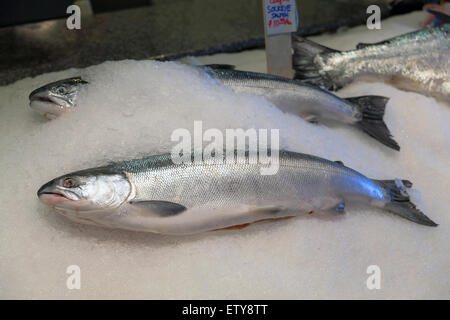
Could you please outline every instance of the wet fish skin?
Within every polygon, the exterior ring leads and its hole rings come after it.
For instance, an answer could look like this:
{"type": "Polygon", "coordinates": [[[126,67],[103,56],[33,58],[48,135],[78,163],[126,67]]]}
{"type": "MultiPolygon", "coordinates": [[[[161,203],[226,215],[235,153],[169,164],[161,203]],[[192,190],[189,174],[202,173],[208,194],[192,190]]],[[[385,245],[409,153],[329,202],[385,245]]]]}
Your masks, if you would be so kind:
{"type": "Polygon", "coordinates": [[[337,90],[358,79],[374,79],[386,81],[401,89],[417,92],[446,101],[450,101],[450,61],[448,53],[450,49],[450,23],[435,27],[404,34],[378,43],[370,44],[359,44],[357,50],[345,51],[339,51],[328,48],[297,36],[293,38],[294,53],[293,58],[293,66],[296,72],[294,78],[314,85],[322,86],[330,90],[337,90]]]}
{"type": "Polygon", "coordinates": [[[372,95],[359,97],[341,98],[319,87],[274,75],[236,70],[227,65],[223,68],[215,64],[213,68],[209,66],[204,67],[205,72],[235,92],[255,95],[263,97],[274,104],[283,111],[297,115],[311,122],[324,124],[335,123],[355,126],[383,144],[397,151],[401,148],[393,138],[383,119],[386,105],[389,99],[385,97],[372,95]]]}
{"type": "Polygon", "coordinates": [[[284,111],[296,114],[306,118],[313,115],[319,123],[327,120],[340,122],[346,124],[353,124],[361,120],[362,116],[361,112],[356,105],[329,92],[318,87],[306,84],[290,79],[274,75],[245,71],[235,70],[230,68],[226,69],[214,69],[206,66],[205,71],[214,78],[218,79],[224,85],[231,88],[234,92],[250,94],[264,97],[284,111]]]}
{"type": "Polygon", "coordinates": [[[245,224],[267,219],[275,219],[304,214],[325,212],[342,213],[347,205],[358,203],[383,208],[414,222],[430,226],[437,226],[410,202],[405,186],[411,187],[409,181],[372,180],[341,164],[309,155],[280,150],[278,172],[274,175],[260,175],[261,166],[246,153],[236,152],[235,162],[225,162],[223,158],[215,158],[201,163],[173,164],[170,154],[153,156],[142,159],[112,163],[107,166],[75,172],[55,179],[42,186],[37,192],[40,200],[74,221],[99,226],[174,235],[191,234],[245,224]]]}

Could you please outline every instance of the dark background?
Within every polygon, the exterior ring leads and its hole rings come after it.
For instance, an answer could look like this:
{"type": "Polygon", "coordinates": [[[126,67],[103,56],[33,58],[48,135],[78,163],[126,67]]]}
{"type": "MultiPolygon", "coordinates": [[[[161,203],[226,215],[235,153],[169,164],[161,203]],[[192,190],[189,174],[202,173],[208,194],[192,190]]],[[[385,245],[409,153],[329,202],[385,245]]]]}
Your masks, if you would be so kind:
{"type": "MultiPolygon", "coordinates": [[[[75,1],[60,0],[48,1],[0,0],[0,85],[4,85],[25,77],[75,67],[84,67],[108,60],[137,59],[171,59],[191,55],[198,55],[237,51],[264,46],[264,32],[262,10],[262,0],[92,0],[77,1],[81,8],[81,30],[68,30],[66,26],[66,8],[75,1]]],[[[363,23],[367,18],[366,10],[369,4],[379,4],[384,17],[389,15],[421,8],[424,1],[416,0],[396,1],[395,6],[389,5],[389,0],[297,0],[299,15],[299,34],[309,35],[363,23]]]]}

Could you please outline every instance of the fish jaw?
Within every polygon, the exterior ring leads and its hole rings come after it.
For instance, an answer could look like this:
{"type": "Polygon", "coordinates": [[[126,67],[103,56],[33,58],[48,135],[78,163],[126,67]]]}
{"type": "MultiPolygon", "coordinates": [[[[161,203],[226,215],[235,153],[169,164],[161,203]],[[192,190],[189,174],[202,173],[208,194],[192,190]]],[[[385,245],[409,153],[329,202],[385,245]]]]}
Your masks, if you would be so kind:
{"type": "Polygon", "coordinates": [[[65,203],[79,201],[81,200],[73,193],[70,197],[67,192],[64,192],[57,187],[55,180],[53,180],[43,185],[38,191],[37,195],[40,200],[47,205],[51,207],[57,207],[64,206],[65,203]]]}
{"type": "Polygon", "coordinates": [[[77,223],[92,225],[103,227],[110,227],[108,224],[103,222],[106,217],[114,213],[114,210],[104,209],[100,209],[87,200],[73,200],[55,190],[51,191],[47,190],[38,191],[38,197],[44,204],[51,208],[57,213],[74,222],[77,223]]]}
{"type": "Polygon", "coordinates": [[[93,225],[104,227],[109,227],[108,223],[103,222],[107,216],[114,213],[115,209],[105,208],[100,208],[88,200],[83,199],[73,200],[55,190],[55,192],[48,191],[38,192],[38,196],[41,202],[51,208],[57,213],[77,223],[93,225]]]}
{"type": "Polygon", "coordinates": [[[60,194],[56,193],[44,193],[39,195],[39,198],[42,202],[51,207],[56,207],[61,204],[67,201],[72,201],[60,194]]]}
{"type": "Polygon", "coordinates": [[[53,103],[41,101],[31,101],[30,103],[30,107],[46,118],[50,120],[56,119],[59,116],[63,113],[62,107],[53,103]]]}
{"type": "Polygon", "coordinates": [[[35,91],[36,90],[31,93],[29,97],[30,103],[30,107],[48,119],[54,119],[64,113],[68,107],[67,103],[64,103],[61,99],[56,99],[52,96],[50,91],[46,90],[35,91]]]}

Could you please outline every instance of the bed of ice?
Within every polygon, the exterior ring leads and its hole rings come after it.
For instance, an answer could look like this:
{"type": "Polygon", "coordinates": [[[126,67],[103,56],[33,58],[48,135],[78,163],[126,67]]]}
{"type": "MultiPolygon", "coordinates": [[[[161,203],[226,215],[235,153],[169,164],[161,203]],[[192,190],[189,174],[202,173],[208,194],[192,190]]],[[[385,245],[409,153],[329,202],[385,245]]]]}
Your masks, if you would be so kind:
{"type": "MultiPolygon", "coordinates": [[[[450,215],[448,210],[450,182],[450,106],[419,94],[401,91],[382,83],[356,83],[338,93],[342,96],[373,94],[389,96],[385,120],[402,149],[399,153],[385,147],[356,129],[345,127],[330,128],[310,124],[293,115],[285,114],[260,98],[235,94],[184,65],[146,61],[105,62],[83,70],[68,70],[24,79],[0,89],[0,215],[0,298],[137,298],[160,299],[185,298],[197,299],[236,298],[254,299],[287,298],[450,298],[450,215]],[[370,177],[381,179],[401,177],[413,180],[412,199],[439,226],[435,228],[421,226],[376,209],[348,208],[345,216],[328,220],[318,219],[313,216],[253,225],[243,230],[211,232],[193,236],[178,237],[105,229],[75,224],[56,214],[38,201],[36,191],[44,183],[61,174],[119,159],[131,158],[144,154],[155,154],[171,150],[170,134],[176,128],[193,129],[193,120],[203,120],[204,128],[280,128],[281,147],[343,162],[370,177]],[[28,108],[28,95],[31,90],[48,82],[80,74],[92,83],[80,95],[81,105],[77,111],[49,122],[28,108]],[[81,290],[69,290],[66,286],[66,267],[77,264],[81,269],[81,290]],[[381,270],[381,290],[369,290],[366,285],[368,265],[378,265],[381,270]]],[[[382,21],[383,30],[373,31],[359,27],[333,34],[313,37],[315,41],[339,49],[351,49],[358,42],[376,41],[416,29],[425,16],[421,12],[382,21]]],[[[254,50],[236,54],[222,54],[198,59],[205,63],[232,63],[243,69],[265,72],[264,50],[254,50]]]]}

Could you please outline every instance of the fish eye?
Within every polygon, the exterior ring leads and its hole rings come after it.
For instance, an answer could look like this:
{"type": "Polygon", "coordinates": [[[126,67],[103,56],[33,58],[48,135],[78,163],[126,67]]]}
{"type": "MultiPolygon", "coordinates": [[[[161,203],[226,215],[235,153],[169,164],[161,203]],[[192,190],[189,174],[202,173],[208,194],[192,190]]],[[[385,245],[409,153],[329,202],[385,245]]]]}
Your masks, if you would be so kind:
{"type": "Polygon", "coordinates": [[[67,188],[71,188],[75,186],[76,184],[75,180],[72,178],[65,178],[63,182],[63,187],[67,188]]]}
{"type": "Polygon", "coordinates": [[[67,91],[68,90],[64,87],[61,87],[57,88],[56,92],[59,94],[65,94],[67,91]]]}

